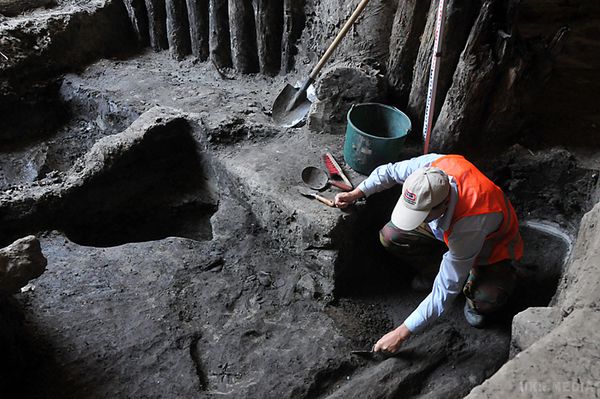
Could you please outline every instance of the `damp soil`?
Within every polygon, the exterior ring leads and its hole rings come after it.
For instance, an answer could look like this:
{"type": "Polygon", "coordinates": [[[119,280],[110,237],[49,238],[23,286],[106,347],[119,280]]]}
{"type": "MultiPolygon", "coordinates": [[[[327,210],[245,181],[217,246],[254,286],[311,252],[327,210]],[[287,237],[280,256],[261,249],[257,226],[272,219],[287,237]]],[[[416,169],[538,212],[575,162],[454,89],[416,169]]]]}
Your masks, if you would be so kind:
{"type": "MultiPolygon", "coordinates": [[[[3,303],[0,312],[8,342],[18,344],[9,351],[12,366],[4,382],[5,392],[18,389],[22,397],[253,397],[290,397],[299,398],[365,396],[374,392],[381,397],[429,396],[460,397],[497,370],[508,356],[511,315],[526,305],[521,303],[491,321],[487,329],[477,330],[467,325],[462,316],[463,301],[459,299],[437,324],[410,340],[399,357],[377,363],[352,356],[351,350],[368,350],[380,336],[402,322],[428,293],[411,292],[409,268],[369,244],[363,248],[366,253],[380,253],[347,267],[378,271],[373,280],[347,279],[345,293],[335,298],[325,296],[317,281],[310,255],[293,254],[273,241],[268,227],[261,227],[246,198],[231,181],[221,177],[218,206],[209,221],[220,228],[204,240],[174,237],[142,242],[134,232],[128,237],[127,223],[122,223],[123,244],[117,246],[97,241],[76,243],[61,231],[46,231],[38,234],[49,263],[47,272],[34,282],[35,289],[18,295],[15,301],[3,303]],[[38,381],[35,385],[25,383],[25,379],[38,381]]],[[[531,230],[525,237],[531,248],[546,250],[538,244],[553,239],[531,230]]],[[[544,306],[550,297],[542,298],[531,289],[538,283],[530,281],[522,287],[535,299],[526,306],[544,306]]],[[[100,225],[86,225],[87,236],[113,236],[100,225]]],[[[163,223],[159,209],[145,214],[149,225],[163,223]]],[[[357,217],[357,230],[373,216],[368,212],[357,217]]],[[[110,192],[111,186],[98,186],[110,192]]],[[[539,253],[530,257],[536,263],[539,253]]],[[[560,269],[561,261],[551,264],[560,269]]],[[[207,175],[196,167],[199,176],[207,175]]]]}
{"type": "MultiPolygon", "coordinates": [[[[258,210],[273,211],[275,199],[248,198],[245,185],[221,169],[216,192],[208,196],[203,181],[214,178],[191,148],[198,144],[179,140],[171,147],[157,148],[120,170],[130,173],[109,175],[86,194],[98,208],[73,207],[73,222],[38,232],[49,270],[33,283],[35,288],[0,304],[1,343],[9,354],[3,362],[2,392],[19,392],[21,397],[232,397],[344,398],[349,397],[462,397],[496,371],[508,358],[511,316],[528,306],[547,306],[555,290],[571,243],[534,223],[523,228],[527,251],[522,283],[514,302],[481,330],[470,328],[462,316],[463,299],[458,299],[443,317],[425,332],[411,338],[398,358],[375,362],[351,356],[351,350],[368,350],[380,336],[401,323],[427,294],[410,291],[410,268],[387,255],[377,244],[377,231],[385,222],[393,201],[383,195],[368,200],[343,224],[345,242],[336,241],[340,254],[329,266],[336,269],[335,294],[321,286],[315,254],[332,248],[304,248],[294,251],[273,236],[286,233],[286,227],[264,223],[258,210]],[[130,203],[110,202],[127,189],[130,203]],[[155,163],[162,151],[178,155],[155,163]]],[[[286,133],[268,124],[270,103],[281,79],[256,76],[225,81],[207,65],[193,66],[189,59],[179,64],[163,54],[146,54],[128,61],[100,61],[79,75],[66,76],[61,91],[68,94],[69,122],[35,140],[3,152],[3,191],[66,172],[99,138],[120,132],[95,115],[105,101],[95,101],[98,86],[109,93],[123,124],[156,104],[172,106],[195,115],[207,137],[206,151],[217,154],[271,142],[286,133]]],[[[526,220],[538,191],[529,191],[524,169],[535,172],[527,178],[552,179],[557,186],[547,190],[555,199],[562,181],[575,173],[590,187],[596,183],[593,171],[573,169],[563,153],[547,158],[561,178],[549,176],[543,160],[507,155],[499,161],[499,179],[526,220]]],[[[583,189],[572,204],[538,199],[541,209],[535,216],[560,215],[557,231],[576,229],[570,221],[585,209],[587,191],[583,189]]]]}

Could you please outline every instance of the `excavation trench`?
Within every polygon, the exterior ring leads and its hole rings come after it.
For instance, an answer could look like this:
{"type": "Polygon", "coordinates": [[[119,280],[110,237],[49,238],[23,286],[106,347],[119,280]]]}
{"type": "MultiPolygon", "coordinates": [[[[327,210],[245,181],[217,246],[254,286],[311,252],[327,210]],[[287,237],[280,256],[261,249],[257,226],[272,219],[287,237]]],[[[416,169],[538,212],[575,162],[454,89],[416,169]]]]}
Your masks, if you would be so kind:
{"type": "MultiPolygon", "coordinates": [[[[269,397],[316,398],[437,396],[462,397],[497,371],[509,356],[511,318],[520,309],[551,304],[581,217],[589,207],[589,195],[598,181],[596,172],[579,168],[573,157],[564,150],[530,151],[517,145],[494,159],[473,151],[473,160],[509,194],[519,213],[526,250],[520,266],[522,278],[512,303],[483,330],[470,329],[462,317],[462,296],[432,328],[411,338],[398,358],[375,363],[351,356],[351,350],[368,349],[379,337],[402,322],[426,295],[409,290],[410,268],[388,255],[378,243],[378,230],[386,223],[399,192],[397,188],[372,197],[347,214],[297,196],[301,167],[316,163],[327,148],[341,160],[342,135],[329,134],[327,104],[320,103],[324,130],[315,126],[288,132],[272,125],[269,110],[284,78],[233,74],[261,71],[268,76],[294,68],[306,69],[342,16],[323,2],[309,5],[333,17],[326,21],[304,13],[304,2],[285,1],[279,6],[262,2],[128,0],[99,2],[91,42],[84,36],[66,49],[44,47],[8,68],[10,87],[28,79],[35,83],[68,68],[70,50],[89,48],[75,65],[101,54],[113,54],[117,36],[129,39],[115,47],[133,47],[130,38],[164,53],[145,52],[132,59],[100,61],[11,105],[0,125],[0,207],[0,245],[30,233],[38,234],[49,262],[48,271],[33,283],[36,288],[0,304],[0,347],[6,355],[0,362],[3,392],[18,391],[24,397],[269,397]],[[39,57],[61,59],[51,71],[30,71],[25,67],[39,57]],[[306,43],[295,45],[302,34],[306,43]]],[[[378,70],[349,65],[326,76],[322,93],[332,92],[336,113],[350,103],[377,100],[383,91],[378,70]],[[339,92],[338,75],[363,79],[354,93],[339,92]]],[[[384,3],[373,15],[365,15],[377,29],[357,25],[344,47],[359,59],[386,53],[392,14],[384,3]]],[[[488,97],[490,76],[471,76],[462,59],[455,60],[458,79],[474,77],[481,90],[464,109],[447,108],[442,114],[450,131],[479,131],[477,121],[466,123],[456,115],[479,115],[480,98],[488,97]]],[[[415,38],[433,26],[432,12],[413,10],[423,26],[410,28],[415,38]]],[[[63,17],[67,38],[94,15],[83,12],[74,19],[63,17]]],[[[410,83],[388,75],[394,96],[407,100],[410,83]]],[[[415,47],[394,62],[423,63],[428,50],[415,47]]],[[[492,19],[481,10],[476,21],[485,32],[492,19]]],[[[460,33],[454,59],[465,45],[467,31],[460,33]]],[[[456,18],[470,20],[476,16],[467,10],[456,18]]],[[[502,111],[488,121],[493,132],[495,118],[506,119],[502,111]]],[[[464,89],[452,86],[449,93],[459,97],[464,89]]],[[[512,91],[499,91],[496,96],[512,98],[512,91]]],[[[510,128],[501,136],[510,138],[518,130],[510,128]]],[[[477,44],[465,49],[478,53],[477,44]]],[[[426,262],[440,262],[434,254],[426,262]]]]}
{"type": "Polygon", "coordinates": [[[210,169],[209,162],[198,155],[195,142],[189,132],[189,127],[184,123],[170,127],[176,134],[157,132],[158,137],[132,153],[119,159],[108,171],[72,194],[65,204],[65,214],[57,228],[63,231],[70,240],[79,244],[98,247],[111,246],[134,242],[157,240],[172,236],[183,237],[201,241],[213,238],[210,218],[218,208],[218,193],[215,189],[214,174],[210,169]]]}
{"type": "MultiPolygon", "coordinates": [[[[449,392],[459,397],[495,372],[508,358],[511,316],[526,307],[547,305],[555,291],[570,244],[546,223],[533,221],[524,223],[523,234],[527,249],[523,265],[527,276],[515,302],[485,330],[473,330],[462,320],[460,299],[432,329],[413,338],[404,350],[405,357],[375,364],[350,356],[351,349],[367,349],[375,340],[405,318],[425,296],[409,289],[411,271],[380,248],[377,231],[385,222],[398,194],[396,189],[373,197],[337,225],[331,234],[337,254],[334,275],[321,272],[332,265],[321,263],[318,247],[299,253],[272,238],[288,234],[288,244],[294,240],[285,224],[273,225],[263,219],[264,208],[282,209],[286,202],[269,202],[251,195],[253,191],[214,149],[206,146],[206,131],[194,120],[171,109],[156,108],[143,115],[123,133],[99,134],[95,143],[64,172],[55,171],[11,189],[28,198],[37,198],[35,207],[20,214],[20,201],[15,202],[3,242],[19,235],[39,231],[50,264],[49,271],[36,282],[37,290],[20,298],[28,324],[14,323],[9,331],[20,336],[21,351],[12,352],[18,370],[24,370],[31,361],[40,364],[35,375],[48,382],[39,389],[69,398],[91,390],[102,396],[110,389],[129,396],[131,384],[145,391],[156,389],[152,375],[156,375],[154,357],[164,358],[173,370],[161,375],[184,375],[172,389],[182,395],[198,392],[256,397],[276,392],[293,397],[347,397],[348,392],[378,392],[384,396],[449,392]],[[69,312],[69,316],[59,321],[48,310],[69,312]],[[107,373],[97,373],[106,362],[117,362],[107,373]],[[141,368],[132,363],[137,357],[145,359],[141,368]],[[47,341],[51,350],[40,348],[38,341],[47,341]],[[335,287],[335,297],[330,297],[329,286],[335,287]],[[47,190],[39,197],[35,190],[47,190]],[[74,304],[86,303],[85,310],[74,304]]],[[[221,138],[235,133],[230,130],[210,131],[221,138]]],[[[5,316],[22,311],[5,304],[5,316]]],[[[296,219],[304,218],[302,208],[296,208],[296,219]]],[[[303,236],[311,235],[310,225],[304,227],[303,236]]]]}

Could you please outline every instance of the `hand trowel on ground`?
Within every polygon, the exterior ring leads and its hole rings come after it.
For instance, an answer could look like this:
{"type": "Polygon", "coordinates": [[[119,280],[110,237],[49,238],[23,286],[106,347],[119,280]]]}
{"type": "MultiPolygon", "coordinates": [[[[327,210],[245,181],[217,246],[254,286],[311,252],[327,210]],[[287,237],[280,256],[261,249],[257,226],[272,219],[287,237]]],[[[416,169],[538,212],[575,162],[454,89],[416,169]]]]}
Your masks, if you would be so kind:
{"type": "Polygon", "coordinates": [[[306,197],[315,199],[324,204],[330,207],[335,207],[334,201],[333,201],[322,196],[311,190],[303,188],[304,187],[298,187],[298,190],[300,194],[306,197]]]}

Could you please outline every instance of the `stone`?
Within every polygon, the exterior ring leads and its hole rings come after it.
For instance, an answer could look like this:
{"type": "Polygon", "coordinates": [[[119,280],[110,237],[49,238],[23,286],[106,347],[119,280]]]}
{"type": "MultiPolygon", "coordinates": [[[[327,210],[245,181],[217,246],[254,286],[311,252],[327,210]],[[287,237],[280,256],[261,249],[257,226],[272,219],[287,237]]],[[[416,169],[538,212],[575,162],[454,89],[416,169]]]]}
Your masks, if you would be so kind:
{"type": "Polygon", "coordinates": [[[598,273],[598,266],[600,263],[600,236],[598,228],[598,220],[600,220],[600,204],[596,204],[583,218],[577,239],[571,258],[559,287],[557,294],[557,303],[565,312],[569,312],[576,308],[600,308],[600,273],[598,273]]]}
{"type": "Polygon", "coordinates": [[[598,357],[600,350],[600,332],[598,328],[600,321],[600,311],[589,309],[578,309],[567,317],[557,328],[504,365],[494,376],[472,390],[467,398],[471,399],[494,398],[502,397],[507,398],[563,398],[567,397],[588,398],[598,397],[599,392],[598,357]]]}
{"type": "Polygon", "coordinates": [[[386,89],[386,83],[379,71],[366,65],[354,65],[350,63],[339,63],[333,65],[325,70],[316,85],[316,95],[318,99],[312,106],[308,119],[308,124],[311,131],[315,132],[333,134],[343,134],[345,130],[347,113],[353,104],[368,102],[377,102],[385,97],[386,89]]]}
{"type": "Polygon", "coordinates": [[[295,291],[299,293],[301,297],[309,299],[314,297],[317,292],[317,288],[316,283],[313,277],[309,274],[306,274],[300,278],[296,285],[295,291]]]}
{"type": "Polygon", "coordinates": [[[47,260],[42,253],[40,243],[35,236],[27,236],[16,241],[4,248],[0,249],[0,293],[5,294],[14,294],[19,292],[21,288],[27,285],[29,281],[42,275],[45,270],[47,264],[47,260]]]}
{"type": "Polygon", "coordinates": [[[510,353],[509,358],[513,358],[518,353],[526,349],[536,342],[555,328],[562,320],[562,313],[559,308],[553,307],[531,307],[514,316],[512,326],[512,332],[510,353]]]}
{"type": "Polygon", "coordinates": [[[273,282],[273,280],[271,274],[267,272],[263,271],[259,271],[257,274],[257,278],[261,285],[265,286],[266,287],[270,286],[273,282]]]}

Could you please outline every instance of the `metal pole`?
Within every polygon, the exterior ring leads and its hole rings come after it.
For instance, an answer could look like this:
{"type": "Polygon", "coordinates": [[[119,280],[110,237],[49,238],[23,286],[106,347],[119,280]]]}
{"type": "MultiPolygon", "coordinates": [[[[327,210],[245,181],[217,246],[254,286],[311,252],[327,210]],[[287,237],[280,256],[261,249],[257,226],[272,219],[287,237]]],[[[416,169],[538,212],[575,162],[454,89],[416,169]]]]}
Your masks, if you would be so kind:
{"type": "Polygon", "coordinates": [[[424,148],[424,154],[427,154],[429,150],[430,137],[432,128],[436,94],[439,71],[439,67],[442,53],[442,35],[444,27],[445,12],[446,0],[440,0],[439,3],[437,15],[435,37],[428,87],[428,92],[425,113],[423,130],[424,148]]]}

